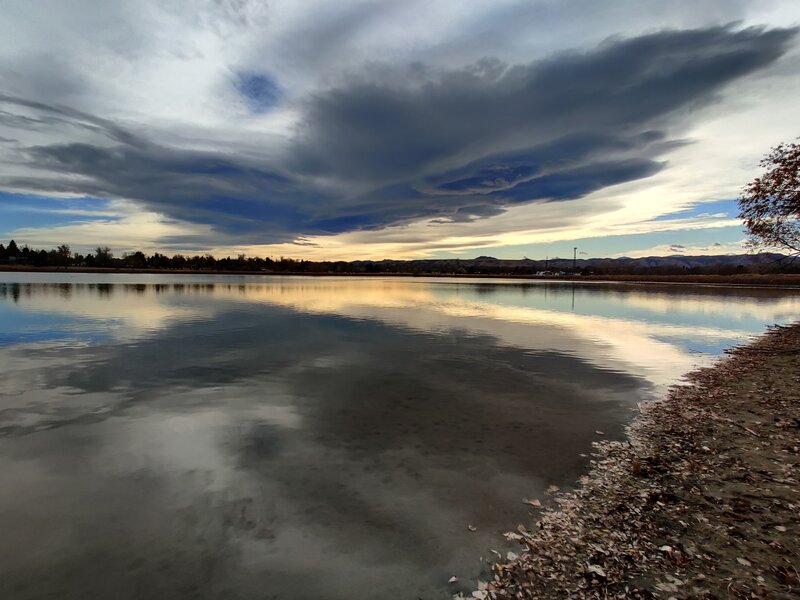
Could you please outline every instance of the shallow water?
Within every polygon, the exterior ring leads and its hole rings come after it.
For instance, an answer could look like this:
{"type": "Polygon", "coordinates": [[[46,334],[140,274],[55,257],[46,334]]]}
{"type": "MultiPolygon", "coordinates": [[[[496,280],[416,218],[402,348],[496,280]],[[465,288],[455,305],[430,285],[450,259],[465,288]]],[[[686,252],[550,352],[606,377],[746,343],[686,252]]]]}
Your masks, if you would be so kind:
{"type": "Polygon", "coordinates": [[[771,325],[796,319],[800,303],[797,292],[777,290],[601,285],[491,280],[0,273],[0,598],[118,599],[133,598],[432,599],[473,588],[493,550],[508,551],[501,533],[531,519],[522,497],[542,497],[547,485],[570,486],[585,468],[597,430],[619,439],[638,401],[663,391],[687,371],[771,325]]]}

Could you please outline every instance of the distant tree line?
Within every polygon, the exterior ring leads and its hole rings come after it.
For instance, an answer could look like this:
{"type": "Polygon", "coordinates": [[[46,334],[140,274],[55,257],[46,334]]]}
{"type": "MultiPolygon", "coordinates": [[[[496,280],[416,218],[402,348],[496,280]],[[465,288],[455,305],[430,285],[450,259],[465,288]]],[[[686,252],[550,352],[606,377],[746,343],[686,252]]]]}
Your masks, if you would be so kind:
{"type": "Polygon", "coordinates": [[[243,271],[256,272],[260,271],[283,272],[353,272],[352,264],[344,261],[330,261],[318,262],[281,257],[277,259],[270,258],[250,257],[240,254],[236,257],[216,258],[210,254],[187,256],[180,254],[169,256],[158,252],[148,255],[141,251],[127,252],[117,258],[109,247],[97,247],[94,252],[82,253],[72,251],[69,245],[63,244],[54,249],[48,250],[31,248],[27,245],[20,246],[12,239],[7,245],[0,243],[0,264],[12,264],[36,267],[78,267],[101,268],[209,271],[243,271]]]}
{"type": "Polygon", "coordinates": [[[786,260],[779,254],[763,254],[747,256],[689,257],[672,257],[657,259],[580,259],[573,265],[572,259],[553,259],[542,261],[528,259],[512,260],[483,257],[472,259],[440,259],[361,261],[313,261],[288,258],[250,257],[240,254],[235,257],[216,258],[210,254],[190,256],[179,254],[168,256],[158,252],[148,255],[141,251],[128,252],[117,258],[108,247],[99,247],[88,253],[73,252],[68,245],[63,244],[52,250],[33,249],[24,244],[21,248],[12,239],[7,246],[0,243],[0,264],[22,265],[31,267],[62,268],[74,267],[162,270],[290,273],[311,274],[335,273],[344,274],[475,275],[533,275],[537,273],[595,275],[724,275],[786,272],[800,273],[800,264],[786,260]]]}

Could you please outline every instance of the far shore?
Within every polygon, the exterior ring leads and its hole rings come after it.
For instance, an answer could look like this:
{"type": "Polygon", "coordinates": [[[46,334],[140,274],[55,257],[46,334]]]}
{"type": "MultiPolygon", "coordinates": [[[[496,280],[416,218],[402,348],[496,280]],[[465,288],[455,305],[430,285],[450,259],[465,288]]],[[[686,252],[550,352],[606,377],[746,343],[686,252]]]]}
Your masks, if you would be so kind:
{"type": "Polygon", "coordinates": [[[31,267],[23,265],[0,265],[0,272],[61,273],[155,274],[206,275],[294,276],[317,277],[390,277],[413,278],[417,277],[436,278],[511,279],[563,282],[596,282],[672,284],[686,284],[743,287],[783,287],[800,288],[800,274],[744,274],[722,275],[696,275],[692,274],[670,275],[622,274],[549,276],[495,273],[489,274],[467,273],[462,274],[450,273],[400,273],[328,272],[266,271],[197,270],[132,268],[66,267],[31,267]]]}

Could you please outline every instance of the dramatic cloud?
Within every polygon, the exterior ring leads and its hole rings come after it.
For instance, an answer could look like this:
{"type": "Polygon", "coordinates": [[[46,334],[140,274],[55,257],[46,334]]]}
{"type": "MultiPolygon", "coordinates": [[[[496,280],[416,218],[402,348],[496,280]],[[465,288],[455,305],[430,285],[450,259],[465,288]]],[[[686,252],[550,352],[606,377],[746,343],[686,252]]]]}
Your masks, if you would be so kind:
{"type": "MultiPolygon", "coordinates": [[[[484,157],[486,149],[534,152],[569,135],[594,136],[638,135],[652,128],[666,125],[665,118],[677,111],[708,101],[711,94],[723,85],[773,62],[784,52],[795,31],[749,29],[738,32],[726,27],[689,31],[668,31],[627,40],[608,41],[592,51],[560,54],[528,65],[506,65],[490,58],[457,71],[430,73],[422,66],[414,66],[406,73],[393,73],[384,80],[355,80],[349,85],[322,93],[309,102],[303,120],[304,133],[298,151],[301,169],[319,174],[367,179],[413,177],[468,158],[484,157]]],[[[598,149],[606,152],[613,143],[621,150],[638,151],[650,140],[621,139],[598,140],[598,149]]],[[[556,160],[570,159],[569,147],[557,149],[556,160]]],[[[590,141],[584,152],[593,150],[590,141]]]]}
{"type": "MultiPolygon", "coordinates": [[[[569,201],[620,183],[648,177],[664,168],[667,153],[681,143],[680,132],[698,108],[715,100],[715,94],[728,84],[771,65],[787,50],[797,30],[723,26],[685,31],[664,31],[626,39],[611,39],[590,50],[563,52],[528,64],[510,65],[490,57],[459,69],[435,68],[416,63],[404,68],[374,63],[296,101],[299,110],[290,139],[265,136],[263,143],[240,153],[236,148],[197,149],[197,144],[159,142],[137,123],[118,123],[75,110],[18,97],[0,96],[2,134],[0,188],[43,194],[77,194],[134,201],[169,217],[213,227],[219,234],[254,243],[290,241],[302,236],[375,229],[421,219],[460,223],[502,214],[509,206],[539,201],[569,201]]],[[[232,75],[232,85],[252,113],[266,113],[280,103],[280,85],[269,75],[245,70],[232,75]]]]}
{"type": "MultiPolygon", "coordinates": [[[[42,246],[67,242],[76,247],[103,239],[121,252],[138,245],[153,250],[232,252],[346,258],[487,252],[513,255],[562,252],[544,245],[602,236],[674,230],[681,214],[686,231],[710,227],[740,228],[728,204],[723,213],[703,206],[732,199],[756,171],[760,154],[787,136],[786,125],[800,118],[795,100],[800,90],[797,6],[789,0],[688,0],[597,3],[585,0],[391,2],[387,0],[290,1],[230,0],[116,0],[107,3],[9,0],[0,24],[0,194],[0,235],[42,246]]],[[[681,233],[672,239],[647,240],[647,245],[698,242],[681,233]]],[[[731,231],[718,240],[741,239],[731,231]]]]}

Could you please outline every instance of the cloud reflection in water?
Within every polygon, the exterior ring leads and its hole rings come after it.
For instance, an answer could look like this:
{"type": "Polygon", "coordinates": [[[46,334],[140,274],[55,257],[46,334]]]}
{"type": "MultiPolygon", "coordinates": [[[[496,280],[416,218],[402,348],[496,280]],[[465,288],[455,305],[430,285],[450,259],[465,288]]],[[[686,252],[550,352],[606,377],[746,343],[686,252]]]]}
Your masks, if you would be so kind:
{"type": "Polygon", "coordinates": [[[582,469],[596,429],[618,437],[636,401],[657,391],[703,359],[694,346],[737,342],[798,309],[798,296],[774,291],[678,291],[448,280],[197,278],[175,283],[166,277],[99,287],[88,275],[85,285],[0,283],[0,320],[7,335],[0,344],[0,360],[11,367],[0,372],[0,468],[12,484],[0,491],[0,528],[7,532],[0,549],[4,585],[19,599],[50,593],[66,597],[183,597],[234,598],[447,597],[446,580],[455,573],[468,585],[483,569],[478,558],[501,542],[500,532],[528,519],[521,497],[539,495],[547,484],[569,485],[582,469]]]}

